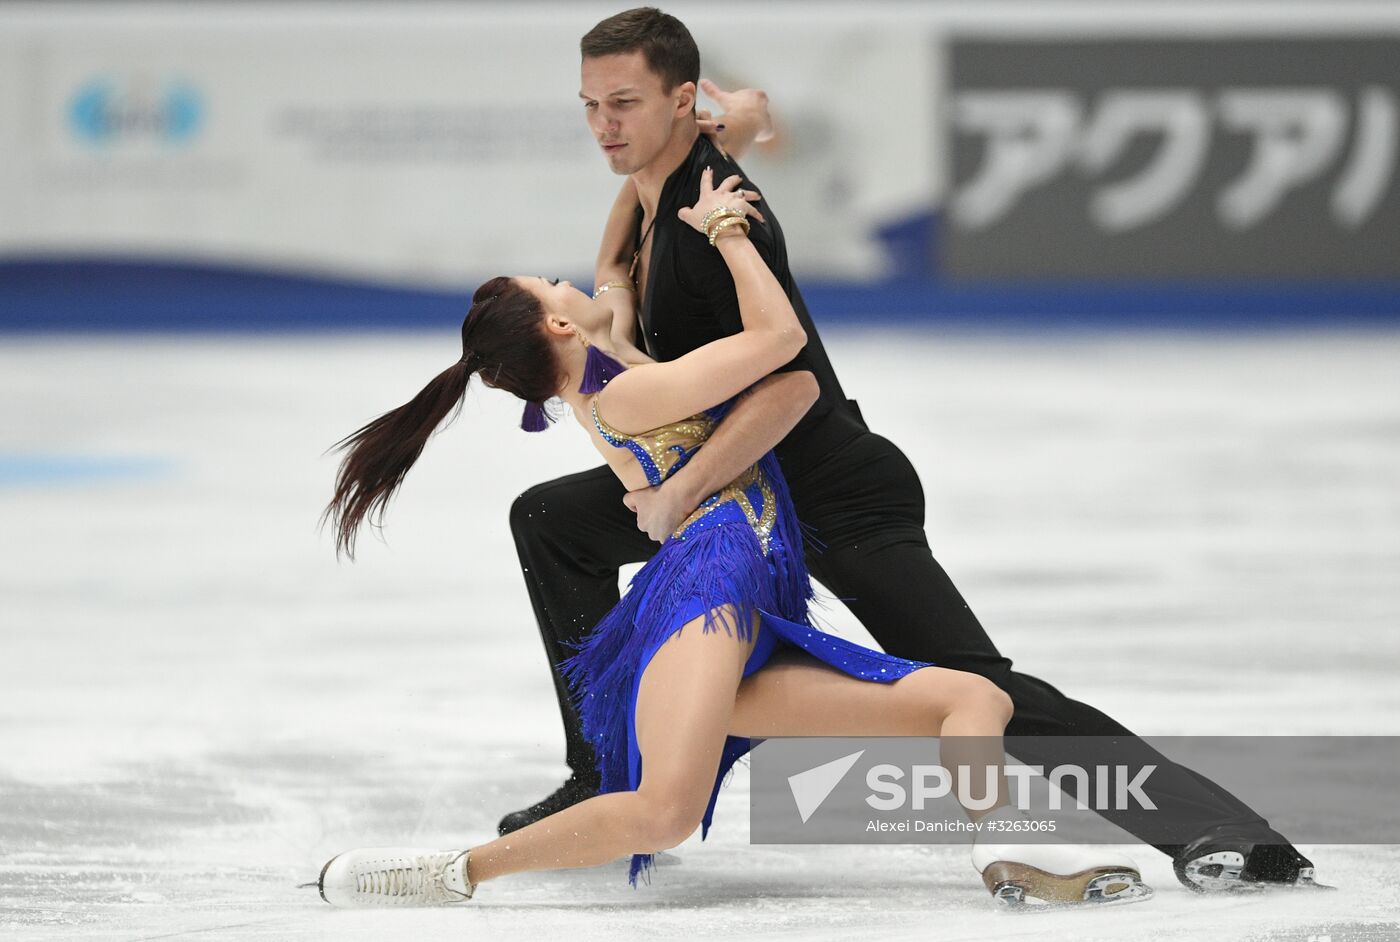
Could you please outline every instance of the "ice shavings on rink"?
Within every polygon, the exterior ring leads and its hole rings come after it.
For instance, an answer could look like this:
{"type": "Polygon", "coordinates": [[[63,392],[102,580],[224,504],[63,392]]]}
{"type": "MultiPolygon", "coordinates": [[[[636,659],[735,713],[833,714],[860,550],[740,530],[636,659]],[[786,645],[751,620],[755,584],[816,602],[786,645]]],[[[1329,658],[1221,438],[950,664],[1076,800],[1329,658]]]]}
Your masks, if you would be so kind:
{"type": "MultiPolygon", "coordinates": [[[[527,875],[487,886],[461,911],[333,912],[300,884],[343,848],[382,843],[452,846],[489,837],[500,814],[541,797],[560,781],[563,738],[505,519],[510,499],[532,482],[597,463],[584,438],[563,427],[537,437],[517,433],[518,404],[475,388],[460,419],[479,434],[440,434],[391,511],[385,543],[364,539],[358,564],[338,564],[315,522],[332,480],[327,445],[411,394],[456,354],[446,335],[169,340],[13,339],[0,348],[0,393],[8,407],[0,448],[5,455],[163,456],[180,474],[75,477],[54,488],[36,476],[0,490],[0,621],[0,937],[7,939],[656,939],[1253,940],[1400,939],[1400,850],[1394,847],[1304,847],[1338,891],[1202,900],[1180,888],[1161,854],[1131,846],[1158,896],[1137,906],[1017,919],[996,914],[961,848],[748,846],[746,769],[725,789],[709,841],[691,838],[642,890],[628,889],[619,868],[527,875]]],[[[1400,622],[1400,333],[1122,334],[1001,337],[831,333],[827,346],[869,422],[906,448],[924,477],[932,545],[999,644],[1026,669],[1149,734],[1394,734],[1400,731],[1395,625],[1400,622]]],[[[867,640],[843,609],[831,605],[827,618],[849,638],[867,640]]]]}

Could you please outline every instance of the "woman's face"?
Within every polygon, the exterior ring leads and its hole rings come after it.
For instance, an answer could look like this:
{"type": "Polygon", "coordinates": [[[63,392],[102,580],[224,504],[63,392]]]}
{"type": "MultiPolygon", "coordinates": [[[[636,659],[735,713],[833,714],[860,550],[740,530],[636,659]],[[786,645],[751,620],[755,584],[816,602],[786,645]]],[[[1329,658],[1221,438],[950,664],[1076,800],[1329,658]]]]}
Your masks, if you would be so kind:
{"type": "Polygon", "coordinates": [[[576,325],[585,330],[593,330],[606,325],[607,309],[593,301],[590,295],[575,287],[568,280],[550,279],[539,276],[517,276],[514,280],[540,301],[546,316],[554,316],[576,325]]]}

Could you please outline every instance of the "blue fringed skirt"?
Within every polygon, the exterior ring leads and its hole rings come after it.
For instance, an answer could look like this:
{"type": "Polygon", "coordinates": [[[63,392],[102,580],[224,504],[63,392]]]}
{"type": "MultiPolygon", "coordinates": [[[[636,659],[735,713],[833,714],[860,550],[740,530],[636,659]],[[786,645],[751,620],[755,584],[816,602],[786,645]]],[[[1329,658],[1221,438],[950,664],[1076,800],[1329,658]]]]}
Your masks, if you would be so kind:
{"type": "MultiPolygon", "coordinates": [[[[813,627],[807,609],[813,593],[802,552],[802,537],[776,459],[769,453],[743,486],[733,486],[707,500],[678,534],[670,538],[632,580],[619,603],[599,622],[562,666],[581,718],[583,732],[596,753],[601,793],[636,790],[641,782],[642,764],[635,731],[636,701],[645,669],[660,647],[686,624],[704,616],[703,631],[722,631],[746,642],[751,638],[755,614],[762,629],[744,668],[744,678],[760,669],[780,646],[793,646],[852,676],[875,682],[892,682],[928,664],[900,658],[847,641],[813,627]],[[728,605],[739,615],[734,624],[714,611],[728,605]]],[[[720,786],[736,760],[750,750],[750,739],[728,736],[702,823],[702,837],[707,836],[720,786]]],[[[628,874],[632,884],[652,866],[651,854],[636,854],[628,874]]]]}

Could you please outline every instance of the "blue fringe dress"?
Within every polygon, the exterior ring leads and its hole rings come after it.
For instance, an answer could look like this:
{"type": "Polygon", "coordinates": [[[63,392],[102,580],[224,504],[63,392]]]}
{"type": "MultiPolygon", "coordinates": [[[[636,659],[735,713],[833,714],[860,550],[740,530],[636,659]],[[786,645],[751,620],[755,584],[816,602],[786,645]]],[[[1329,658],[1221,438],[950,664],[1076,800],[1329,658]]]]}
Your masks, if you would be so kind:
{"type": "MultiPolygon", "coordinates": [[[[707,498],[681,525],[631,581],[620,601],[590,632],[562,667],[579,711],[583,732],[595,751],[602,793],[637,790],[643,768],[635,731],[635,711],[642,674],[659,648],[688,622],[703,616],[705,633],[720,630],[748,642],[756,612],[762,629],[743,671],[745,678],[760,669],[779,647],[795,646],[849,675],[873,682],[891,682],[927,665],[866,648],[819,630],[811,622],[807,608],[813,594],[803,552],[802,533],[776,458],[771,451],[728,486],[707,498]],[[728,604],[738,613],[736,625],[714,611],[728,604]]],[[[685,465],[710,436],[728,409],[728,404],[642,434],[629,435],[612,428],[599,416],[595,395],[591,419],[608,444],[631,451],[653,486],[658,485],[685,465]]],[[[702,839],[707,836],[720,786],[735,761],[750,750],[750,739],[728,736],[702,825],[702,839]]],[[[632,886],[652,865],[652,854],[635,854],[628,874],[632,886]]]]}

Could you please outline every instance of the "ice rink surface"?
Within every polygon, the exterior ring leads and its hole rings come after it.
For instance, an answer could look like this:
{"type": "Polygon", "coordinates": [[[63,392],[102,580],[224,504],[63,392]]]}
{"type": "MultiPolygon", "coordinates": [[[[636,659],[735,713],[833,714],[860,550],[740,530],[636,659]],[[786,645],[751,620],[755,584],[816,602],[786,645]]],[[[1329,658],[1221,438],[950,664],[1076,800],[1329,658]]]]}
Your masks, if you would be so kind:
{"type": "MultiPolygon", "coordinates": [[[[1185,892],[1155,850],[1133,846],[1156,899],[1107,911],[1010,917],[996,913],[960,847],[749,847],[746,769],[723,792],[710,841],[689,840],[646,888],[630,889],[623,866],[515,877],[482,887],[469,907],[449,911],[337,912],[297,885],[344,848],[377,844],[460,846],[487,839],[500,815],[549,793],[564,774],[556,707],[507,527],[508,502],[530,484],[596,463],[583,435],[565,426],[536,437],[514,431],[520,407],[499,393],[473,391],[459,423],[434,441],[391,512],[385,543],[364,539],[357,564],[338,563],[316,523],[334,472],[326,446],[409,395],[459,356],[455,334],[373,336],[23,339],[0,340],[0,581],[0,938],[98,940],[634,939],[1219,940],[1400,939],[1400,849],[1304,845],[1336,891],[1202,899],[1185,892]]],[[[1101,708],[1144,734],[1400,734],[1400,332],[1000,335],[829,331],[827,347],[872,427],[899,442],[923,474],[934,551],[1017,667],[1101,708]]],[[[839,605],[827,617],[847,637],[869,641],[839,605]]]]}

